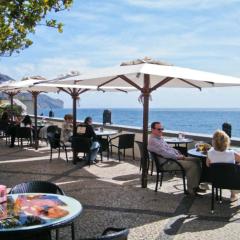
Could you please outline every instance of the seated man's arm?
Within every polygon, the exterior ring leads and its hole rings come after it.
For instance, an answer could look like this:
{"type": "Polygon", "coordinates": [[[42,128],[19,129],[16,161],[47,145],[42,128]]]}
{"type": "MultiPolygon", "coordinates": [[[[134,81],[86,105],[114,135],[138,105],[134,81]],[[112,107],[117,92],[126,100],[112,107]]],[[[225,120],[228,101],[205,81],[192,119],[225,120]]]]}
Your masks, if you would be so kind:
{"type": "Polygon", "coordinates": [[[175,150],[176,149],[174,149],[167,145],[167,143],[156,138],[153,138],[149,140],[148,146],[148,150],[155,153],[160,155],[165,158],[178,159],[179,156],[175,150]]]}

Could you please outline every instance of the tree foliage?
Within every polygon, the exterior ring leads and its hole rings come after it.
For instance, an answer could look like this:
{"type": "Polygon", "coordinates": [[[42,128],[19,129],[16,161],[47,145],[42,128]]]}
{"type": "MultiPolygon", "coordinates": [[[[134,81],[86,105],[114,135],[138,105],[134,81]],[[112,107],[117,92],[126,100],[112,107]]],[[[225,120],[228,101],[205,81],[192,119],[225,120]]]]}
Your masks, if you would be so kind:
{"type": "Polygon", "coordinates": [[[28,35],[31,33],[35,33],[35,29],[37,25],[44,25],[49,27],[56,28],[60,32],[62,32],[63,24],[58,22],[54,19],[47,18],[48,13],[53,12],[57,12],[65,10],[69,8],[74,0],[0,0],[0,56],[11,56],[14,52],[18,53],[22,50],[30,46],[33,42],[29,39],[28,35]]]}

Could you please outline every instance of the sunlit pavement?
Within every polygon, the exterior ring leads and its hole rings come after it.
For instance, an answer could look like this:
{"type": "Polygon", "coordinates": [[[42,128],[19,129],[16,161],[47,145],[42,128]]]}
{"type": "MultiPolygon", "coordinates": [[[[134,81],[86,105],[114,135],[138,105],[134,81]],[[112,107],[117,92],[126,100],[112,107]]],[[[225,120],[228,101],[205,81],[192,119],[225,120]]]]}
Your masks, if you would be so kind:
{"type": "MultiPolygon", "coordinates": [[[[93,237],[100,234],[105,228],[110,226],[130,228],[129,239],[178,239],[239,239],[240,232],[239,217],[239,206],[238,201],[231,205],[228,199],[229,195],[229,191],[223,191],[224,199],[223,204],[216,204],[216,209],[214,214],[210,214],[210,190],[200,198],[192,198],[183,194],[182,182],[180,178],[168,175],[164,180],[163,185],[156,194],[154,191],[155,183],[155,176],[149,176],[147,189],[141,188],[140,181],[141,174],[139,170],[139,160],[135,160],[127,159],[120,162],[117,160],[104,158],[102,162],[98,161],[96,165],[85,166],[84,162],[79,162],[74,166],[72,162],[66,163],[63,151],[59,160],[56,153],[54,153],[52,162],[49,162],[50,151],[46,143],[41,143],[40,149],[36,151],[32,148],[26,148],[22,149],[18,147],[9,148],[2,139],[0,143],[1,150],[0,155],[0,183],[11,187],[18,183],[31,180],[43,180],[55,182],[64,190],[66,194],[79,200],[83,206],[83,213],[75,220],[77,238],[93,237]]],[[[70,226],[60,230],[60,239],[71,239],[70,226]]],[[[71,159],[70,151],[69,155],[71,159]]]]}

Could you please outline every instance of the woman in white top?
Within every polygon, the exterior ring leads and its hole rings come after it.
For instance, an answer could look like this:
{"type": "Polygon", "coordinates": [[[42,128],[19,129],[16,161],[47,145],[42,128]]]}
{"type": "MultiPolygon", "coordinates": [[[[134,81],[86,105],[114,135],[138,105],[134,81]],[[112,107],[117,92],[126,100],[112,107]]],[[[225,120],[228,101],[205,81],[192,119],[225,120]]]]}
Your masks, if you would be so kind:
{"type": "Polygon", "coordinates": [[[71,138],[73,134],[73,125],[72,120],[73,122],[73,116],[70,114],[66,114],[64,117],[64,121],[62,125],[61,135],[60,138],[63,143],[64,141],[64,143],[66,146],[70,146],[71,144],[69,140],[70,140],[70,136],[71,138]]]}
{"type": "MultiPolygon", "coordinates": [[[[206,164],[208,167],[213,163],[231,163],[233,164],[240,163],[240,154],[228,149],[230,145],[230,138],[224,131],[218,130],[214,133],[212,141],[213,148],[212,148],[208,151],[206,164]]],[[[237,191],[233,191],[232,189],[231,194],[230,201],[232,202],[237,200],[237,195],[235,194],[239,192],[237,191]]]]}

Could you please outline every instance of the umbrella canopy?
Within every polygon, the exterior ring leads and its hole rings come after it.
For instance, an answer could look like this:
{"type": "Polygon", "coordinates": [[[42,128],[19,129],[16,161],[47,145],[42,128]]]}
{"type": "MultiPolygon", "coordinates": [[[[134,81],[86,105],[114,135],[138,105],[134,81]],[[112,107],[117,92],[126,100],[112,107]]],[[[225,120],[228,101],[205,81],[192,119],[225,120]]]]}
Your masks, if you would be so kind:
{"type": "MultiPolygon", "coordinates": [[[[35,134],[36,138],[35,145],[36,150],[38,148],[37,133],[37,97],[40,93],[47,92],[58,92],[62,91],[66,93],[72,97],[73,101],[73,133],[76,134],[76,118],[77,120],[76,111],[76,103],[79,98],[79,95],[85,92],[90,91],[99,91],[103,92],[108,91],[119,91],[126,92],[135,90],[135,88],[127,86],[125,87],[107,86],[109,87],[100,87],[92,85],[85,85],[83,86],[79,85],[59,83],[54,80],[54,83],[50,83],[44,78],[40,76],[36,76],[34,77],[30,77],[26,78],[21,81],[17,81],[9,82],[6,84],[0,86],[0,91],[3,91],[12,96],[20,92],[29,92],[33,95],[34,109],[35,134]]],[[[64,79],[69,76],[76,75],[75,72],[60,77],[57,79],[64,79]]]]}
{"type": "Polygon", "coordinates": [[[121,87],[134,86],[139,88],[143,88],[144,84],[144,75],[150,75],[151,79],[150,86],[152,87],[156,86],[160,87],[173,88],[198,88],[198,89],[214,87],[219,87],[239,85],[239,78],[218,74],[174,66],[158,65],[156,64],[143,63],[135,65],[129,65],[117,67],[101,69],[96,71],[92,71],[89,73],[82,74],[78,76],[70,77],[66,79],[60,80],[59,83],[77,84],[84,85],[109,86],[123,86],[121,87]]]}
{"type": "Polygon", "coordinates": [[[108,86],[123,86],[121,87],[131,86],[137,89],[141,92],[141,98],[143,105],[143,146],[144,156],[142,164],[142,187],[147,187],[147,155],[148,125],[149,99],[151,92],[161,87],[170,88],[196,88],[200,90],[204,88],[232,86],[240,86],[240,79],[234,77],[218,74],[185,68],[166,64],[146,58],[145,59],[123,63],[119,67],[115,67],[102,69],[61,80],[58,82],[69,84],[71,83],[85,85],[94,85],[99,87],[108,86]]]}

